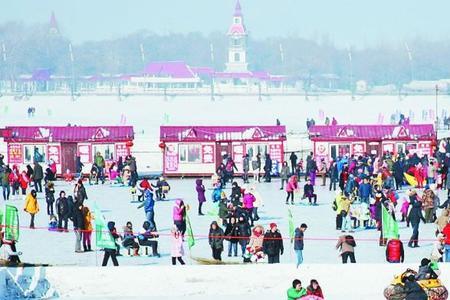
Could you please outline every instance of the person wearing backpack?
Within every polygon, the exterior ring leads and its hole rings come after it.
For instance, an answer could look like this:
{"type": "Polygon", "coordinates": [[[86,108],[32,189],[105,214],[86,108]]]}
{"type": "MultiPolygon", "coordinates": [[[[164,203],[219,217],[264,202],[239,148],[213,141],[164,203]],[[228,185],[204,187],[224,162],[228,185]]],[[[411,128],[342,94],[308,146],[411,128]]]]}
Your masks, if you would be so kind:
{"type": "Polygon", "coordinates": [[[336,244],[336,249],[339,249],[341,253],[339,254],[341,255],[343,264],[347,264],[348,258],[350,258],[351,263],[356,263],[354,252],[354,247],[356,247],[356,243],[353,236],[351,235],[343,235],[338,238],[337,246],[336,244]]]}

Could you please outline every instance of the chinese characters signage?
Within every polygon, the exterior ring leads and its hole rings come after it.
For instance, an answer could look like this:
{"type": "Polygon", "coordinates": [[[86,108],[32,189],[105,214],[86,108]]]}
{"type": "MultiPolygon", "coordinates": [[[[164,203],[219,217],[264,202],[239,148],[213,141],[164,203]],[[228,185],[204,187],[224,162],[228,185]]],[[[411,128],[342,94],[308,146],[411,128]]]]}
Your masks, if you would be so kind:
{"type": "Polygon", "coordinates": [[[202,145],[202,163],[214,163],[214,146],[212,145],[202,145]]]}
{"type": "Polygon", "coordinates": [[[58,145],[48,145],[48,151],[47,149],[48,154],[48,158],[52,160],[57,164],[60,164],[60,146],[58,145]]]}
{"type": "Polygon", "coordinates": [[[165,159],[165,171],[170,172],[174,172],[178,171],[178,165],[179,161],[178,160],[178,156],[177,145],[175,144],[167,144],[166,146],[165,159]]]}
{"type": "Polygon", "coordinates": [[[119,159],[119,157],[122,157],[123,159],[130,154],[130,151],[129,147],[127,147],[125,143],[119,143],[115,144],[116,159],[119,159]]]}
{"type": "Polygon", "coordinates": [[[83,163],[87,163],[91,162],[91,145],[87,144],[83,145],[78,145],[78,154],[80,157],[80,161],[83,163]]]}
{"type": "Polygon", "coordinates": [[[23,154],[22,145],[18,144],[8,144],[8,162],[11,164],[19,164],[23,162],[23,154]]]}

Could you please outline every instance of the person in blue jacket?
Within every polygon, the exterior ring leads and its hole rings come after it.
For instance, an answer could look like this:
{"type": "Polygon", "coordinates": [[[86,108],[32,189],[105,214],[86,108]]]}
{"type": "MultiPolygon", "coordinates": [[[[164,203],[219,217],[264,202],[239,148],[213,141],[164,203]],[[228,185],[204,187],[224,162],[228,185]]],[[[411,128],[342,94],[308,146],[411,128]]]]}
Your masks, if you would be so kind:
{"type": "Polygon", "coordinates": [[[152,191],[148,188],[147,187],[144,191],[144,201],[140,206],[139,204],[138,209],[144,207],[144,209],[146,216],[146,220],[150,223],[150,227],[152,228],[156,228],[156,224],[154,220],[154,205],[155,203],[152,191]]]}

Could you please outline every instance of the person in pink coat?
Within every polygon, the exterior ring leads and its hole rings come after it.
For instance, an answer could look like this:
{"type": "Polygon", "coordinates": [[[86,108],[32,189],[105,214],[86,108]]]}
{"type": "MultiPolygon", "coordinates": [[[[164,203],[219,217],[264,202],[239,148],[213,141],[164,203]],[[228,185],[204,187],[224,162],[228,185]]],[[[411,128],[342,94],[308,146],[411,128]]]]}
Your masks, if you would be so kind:
{"type": "Polygon", "coordinates": [[[174,225],[171,231],[171,235],[172,243],[171,251],[172,265],[176,265],[176,261],[178,260],[178,262],[182,265],[186,264],[185,263],[182,258],[184,254],[183,240],[182,235],[178,228],[174,225]]]}
{"type": "Polygon", "coordinates": [[[291,198],[291,204],[294,204],[294,193],[297,189],[298,191],[298,177],[295,175],[294,175],[290,177],[286,185],[287,198],[286,199],[286,204],[289,204],[289,198],[291,198]]]}
{"type": "Polygon", "coordinates": [[[401,223],[402,222],[406,221],[407,223],[407,227],[409,227],[409,223],[407,217],[410,203],[407,197],[406,196],[403,200],[403,202],[400,210],[402,217],[401,223]]]}
{"type": "Polygon", "coordinates": [[[254,203],[256,200],[255,196],[251,193],[250,193],[249,189],[246,188],[244,192],[243,201],[243,207],[248,213],[248,215],[250,219],[251,224],[249,225],[253,226],[254,219],[253,217],[254,203]]]}

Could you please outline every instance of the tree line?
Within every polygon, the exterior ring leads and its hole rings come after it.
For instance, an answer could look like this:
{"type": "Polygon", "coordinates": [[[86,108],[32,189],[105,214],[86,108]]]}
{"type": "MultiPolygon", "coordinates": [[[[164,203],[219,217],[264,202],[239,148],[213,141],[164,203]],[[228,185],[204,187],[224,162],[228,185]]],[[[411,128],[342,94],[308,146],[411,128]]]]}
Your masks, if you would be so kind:
{"type": "MultiPolygon", "coordinates": [[[[306,39],[296,36],[255,39],[250,36],[248,42],[248,57],[250,70],[264,70],[274,74],[283,74],[317,82],[323,74],[335,74],[340,87],[347,88],[352,80],[365,80],[372,85],[394,84],[399,86],[412,80],[431,80],[450,78],[450,39],[438,41],[417,38],[408,42],[407,47],[404,41],[355,49],[340,48],[327,38],[316,40],[306,39]]],[[[218,71],[223,70],[227,57],[228,39],[224,32],[213,32],[207,35],[195,32],[186,34],[173,33],[164,35],[145,30],[141,30],[120,38],[96,41],[90,41],[72,45],[73,59],[73,72],[79,76],[106,74],[139,74],[149,61],[182,60],[192,66],[204,66],[213,67],[218,71]]],[[[39,68],[50,69],[54,75],[71,75],[72,63],[69,49],[70,39],[63,35],[49,33],[48,25],[39,24],[31,25],[11,22],[0,25],[0,74],[1,78],[15,78],[21,74],[29,74],[39,68]]]]}

